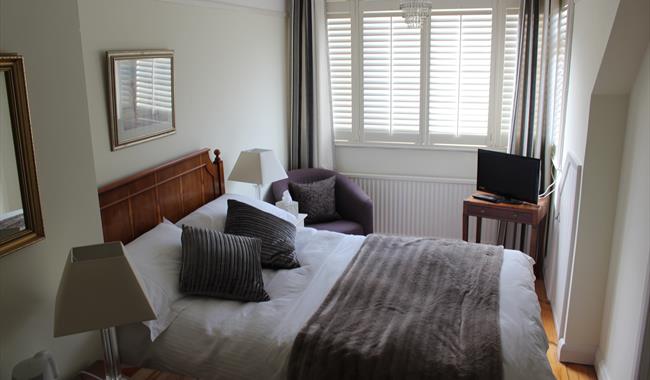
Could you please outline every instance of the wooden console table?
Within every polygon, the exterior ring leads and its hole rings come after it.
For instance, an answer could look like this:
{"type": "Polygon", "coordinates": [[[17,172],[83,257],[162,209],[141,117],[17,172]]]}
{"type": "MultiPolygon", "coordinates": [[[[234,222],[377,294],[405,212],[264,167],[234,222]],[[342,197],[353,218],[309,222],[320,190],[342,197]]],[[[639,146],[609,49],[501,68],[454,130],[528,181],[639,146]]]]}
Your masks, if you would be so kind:
{"type": "Polygon", "coordinates": [[[469,217],[472,216],[476,217],[476,241],[480,244],[481,226],[483,218],[495,219],[500,221],[517,223],[531,225],[530,245],[528,254],[537,262],[537,258],[539,246],[539,241],[543,241],[545,234],[546,218],[548,213],[549,203],[548,197],[540,198],[537,205],[526,203],[521,204],[493,203],[476,199],[471,196],[464,200],[463,209],[463,225],[462,234],[463,240],[468,241],[468,231],[469,217]]]}

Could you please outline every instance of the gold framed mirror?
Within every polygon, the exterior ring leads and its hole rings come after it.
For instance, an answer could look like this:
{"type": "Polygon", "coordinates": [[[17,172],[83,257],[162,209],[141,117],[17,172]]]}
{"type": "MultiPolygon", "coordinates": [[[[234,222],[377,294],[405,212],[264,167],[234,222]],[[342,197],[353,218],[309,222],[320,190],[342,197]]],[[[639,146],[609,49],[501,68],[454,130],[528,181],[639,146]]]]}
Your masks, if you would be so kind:
{"type": "Polygon", "coordinates": [[[4,255],[36,242],[44,238],[44,230],[38,188],[27,93],[23,57],[15,54],[0,54],[0,257],[4,255]]]}

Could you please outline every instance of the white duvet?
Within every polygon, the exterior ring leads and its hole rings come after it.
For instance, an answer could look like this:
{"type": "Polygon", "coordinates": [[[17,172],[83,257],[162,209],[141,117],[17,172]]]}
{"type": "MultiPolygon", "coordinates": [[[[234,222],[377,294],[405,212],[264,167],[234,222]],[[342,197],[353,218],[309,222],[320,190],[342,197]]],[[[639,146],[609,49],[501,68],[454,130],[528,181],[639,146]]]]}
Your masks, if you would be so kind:
{"type": "MultiPolygon", "coordinates": [[[[296,251],[302,267],[291,270],[264,270],[265,287],[272,301],[261,303],[245,303],[207,298],[186,297],[176,301],[181,312],[168,329],[151,343],[147,329],[141,324],[125,326],[119,329],[120,348],[124,362],[149,366],[194,376],[203,379],[285,379],[287,365],[293,341],[298,332],[315,311],[361,246],[365,237],[346,235],[300,227],[296,239],[296,251]]],[[[500,323],[505,379],[554,379],[546,357],[547,341],[540,319],[540,308],[534,288],[534,278],[531,258],[517,251],[505,250],[500,282],[500,323]]]]}

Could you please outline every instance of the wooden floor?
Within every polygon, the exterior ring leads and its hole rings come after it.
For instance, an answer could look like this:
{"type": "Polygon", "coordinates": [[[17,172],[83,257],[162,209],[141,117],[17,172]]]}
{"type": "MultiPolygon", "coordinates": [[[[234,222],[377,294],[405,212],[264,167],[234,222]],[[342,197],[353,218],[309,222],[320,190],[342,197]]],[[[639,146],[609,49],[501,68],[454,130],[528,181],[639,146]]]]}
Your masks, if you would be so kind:
{"type": "Polygon", "coordinates": [[[549,348],[547,355],[549,361],[556,379],[567,380],[587,380],[598,379],[593,366],[580,365],[576,364],[566,364],[562,363],[557,360],[557,335],[553,318],[552,310],[545,291],[543,280],[539,279],[536,282],[536,292],[538,296],[541,307],[542,319],[545,331],[549,341],[549,348]]]}

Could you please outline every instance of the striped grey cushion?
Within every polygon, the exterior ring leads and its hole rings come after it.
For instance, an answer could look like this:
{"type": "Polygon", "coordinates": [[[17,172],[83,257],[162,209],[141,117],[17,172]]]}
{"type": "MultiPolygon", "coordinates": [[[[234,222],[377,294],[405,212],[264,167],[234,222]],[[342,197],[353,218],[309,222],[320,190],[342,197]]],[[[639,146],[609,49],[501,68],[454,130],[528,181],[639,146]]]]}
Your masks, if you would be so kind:
{"type": "Polygon", "coordinates": [[[259,239],[230,235],[211,230],[187,226],[183,226],[181,265],[179,287],[181,292],[190,295],[198,295],[244,301],[266,301],[270,299],[264,288],[260,258],[261,243],[259,239]]]}
{"type": "Polygon", "coordinates": [[[295,242],[296,226],[292,223],[277,217],[245,203],[230,199],[228,205],[225,233],[262,239],[261,258],[262,267],[276,269],[289,269],[299,267],[300,265],[295,255],[295,242]]]}

